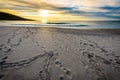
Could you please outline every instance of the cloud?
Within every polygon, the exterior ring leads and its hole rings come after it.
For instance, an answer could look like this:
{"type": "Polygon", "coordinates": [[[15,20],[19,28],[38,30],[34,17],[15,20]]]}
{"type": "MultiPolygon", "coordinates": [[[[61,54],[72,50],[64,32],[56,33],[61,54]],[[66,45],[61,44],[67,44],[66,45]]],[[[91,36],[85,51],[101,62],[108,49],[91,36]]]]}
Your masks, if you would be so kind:
{"type": "Polygon", "coordinates": [[[30,12],[34,11],[34,12],[39,10],[40,9],[45,9],[57,11],[63,11],[63,14],[71,14],[77,16],[75,15],[80,16],[93,16],[98,17],[113,18],[120,19],[119,14],[120,16],[120,0],[48,0],[50,1],[46,0],[4,0],[6,1],[1,0],[0,3],[0,9],[6,9],[15,10],[19,12],[20,10],[24,10],[24,11],[28,12],[29,9],[30,12]]]}
{"type": "Polygon", "coordinates": [[[104,12],[102,16],[110,18],[115,18],[120,19],[120,6],[104,6],[99,8],[103,9],[108,11],[105,13],[104,12]]]}
{"type": "Polygon", "coordinates": [[[90,2],[87,0],[82,0],[84,1],[88,1],[85,3],[89,3],[90,4],[80,5],[75,5],[71,7],[72,6],[68,7],[62,7],[57,9],[62,10],[63,10],[67,13],[76,15],[80,16],[78,15],[87,16],[94,16],[98,17],[113,18],[120,19],[119,15],[120,17],[120,5],[117,4],[119,3],[115,3],[119,1],[117,0],[115,0],[114,4],[111,3],[114,1],[107,1],[109,2],[105,4],[101,4],[103,3],[103,0],[99,1],[101,0],[97,0],[93,1],[93,4],[92,1],[90,2]],[[96,5],[93,5],[94,4],[96,5]]]}
{"type": "Polygon", "coordinates": [[[111,10],[120,10],[120,6],[104,6],[99,8],[102,8],[100,9],[111,10]]]}
{"type": "Polygon", "coordinates": [[[1,8],[5,9],[4,8],[11,9],[15,10],[14,9],[16,10],[17,8],[18,10],[21,9],[19,10],[23,9],[27,9],[25,10],[29,9],[33,10],[31,9],[53,9],[55,6],[45,2],[43,2],[40,0],[14,0],[16,1],[11,0],[8,0],[4,1],[0,1],[0,8],[1,8]],[[6,7],[6,5],[7,5],[7,6],[6,7]]]}

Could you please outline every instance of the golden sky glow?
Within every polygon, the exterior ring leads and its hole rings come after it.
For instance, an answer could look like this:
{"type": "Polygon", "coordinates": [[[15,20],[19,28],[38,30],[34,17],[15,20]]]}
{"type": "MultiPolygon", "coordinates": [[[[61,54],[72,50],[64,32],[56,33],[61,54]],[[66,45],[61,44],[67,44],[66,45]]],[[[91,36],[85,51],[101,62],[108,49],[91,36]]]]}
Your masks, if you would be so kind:
{"type": "Polygon", "coordinates": [[[30,19],[42,21],[44,23],[50,21],[63,21],[67,20],[68,21],[85,20],[109,20],[120,19],[120,14],[119,9],[120,11],[120,4],[119,6],[120,1],[118,0],[81,0],[60,0],[62,1],[56,0],[23,0],[0,0],[0,12],[5,12],[19,16],[30,19]]]}

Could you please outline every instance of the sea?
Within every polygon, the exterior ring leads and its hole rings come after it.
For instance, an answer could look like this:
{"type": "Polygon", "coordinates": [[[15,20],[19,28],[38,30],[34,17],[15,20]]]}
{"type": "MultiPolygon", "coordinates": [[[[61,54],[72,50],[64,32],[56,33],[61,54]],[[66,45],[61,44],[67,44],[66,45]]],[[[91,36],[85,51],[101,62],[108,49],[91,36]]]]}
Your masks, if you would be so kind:
{"type": "Polygon", "coordinates": [[[71,21],[67,22],[52,22],[42,23],[39,21],[11,21],[1,20],[0,22],[0,26],[16,27],[48,27],[63,28],[78,29],[120,29],[120,21],[77,21],[69,22],[71,21]]]}

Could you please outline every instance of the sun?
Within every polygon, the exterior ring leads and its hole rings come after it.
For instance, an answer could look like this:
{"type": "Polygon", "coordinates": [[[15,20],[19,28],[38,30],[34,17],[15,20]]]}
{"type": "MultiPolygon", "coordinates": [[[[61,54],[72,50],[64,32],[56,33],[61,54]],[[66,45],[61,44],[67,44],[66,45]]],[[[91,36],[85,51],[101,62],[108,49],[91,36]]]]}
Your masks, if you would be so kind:
{"type": "Polygon", "coordinates": [[[40,18],[41,22],[45,24],[46,23],[51,20],[55,20],[57,18],[61,16],[61,12],[52,10],[44,9],[39,9],[38,11],[38,15],[40,18]]]}
{"type": "Polygon", "coordinates": [[[38,10],[39,14],[42,18],[41,22],[44,24],[47,23],[47,18],[49,14],[49,11],[47,10],[39,10],[39,12],[38,10]]]}
{"type": "Polygon", "coordinates": [[[50,11],[46,10],[39,10],[39,15],[42,17],[46,17],[50,14],[47,13],[50,11]]]}

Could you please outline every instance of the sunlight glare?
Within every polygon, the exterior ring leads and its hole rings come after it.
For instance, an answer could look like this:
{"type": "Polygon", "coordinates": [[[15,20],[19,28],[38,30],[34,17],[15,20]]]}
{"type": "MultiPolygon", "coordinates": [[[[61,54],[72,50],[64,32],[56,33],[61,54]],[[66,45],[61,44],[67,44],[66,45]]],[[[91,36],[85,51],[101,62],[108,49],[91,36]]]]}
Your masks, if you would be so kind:
{"type": "Polygon", "coordinates": [[[48,15],[48,10],[39,10],[39,12],[40,16],[45,17],[49,16],[48,15]]]}
{"type": "Polygon", "coordinates": [[[44,19],[42,21],[43,24],[47,23],[47,21],[48,20],[44,19]]]}

